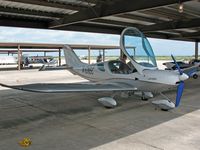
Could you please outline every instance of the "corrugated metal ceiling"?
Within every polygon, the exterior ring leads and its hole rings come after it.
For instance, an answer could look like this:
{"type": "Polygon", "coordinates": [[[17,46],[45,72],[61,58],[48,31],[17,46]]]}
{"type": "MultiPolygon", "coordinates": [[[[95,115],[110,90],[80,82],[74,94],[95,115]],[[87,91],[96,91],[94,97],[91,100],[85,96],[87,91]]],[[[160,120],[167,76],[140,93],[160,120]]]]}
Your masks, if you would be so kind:
{"type": "MultiPolygon", "coordinates": [[[[19,26],[26,27],[31,27],[31,20],[33,20],[34,27],[37,27],[37,19],[38,21],[38,27],[54,29],[71,30],[94,32],[102,32],[117,33],[127,26],[135,26],[143,30],[151,36],[151,33],[154,33],[152,35],[158,34],[158,37],[163,38],[170,38],[172,35],[181,35],[176,38],[179,39],[179,37],[184,40],[200,40],[198,36],[191,37],[190,38],[181,36],[182,34],[186,35],[187,33],[192,34],[190,33],[200,32],[198,23],[200,23],[200,4],[199,0],[184,1],[184,9],[183,13],[179,13],[178,10],[180,0],[174,1],[176,0],[166,0],[166,4],[167,5],[160,6],[159,3],[165,3],[158,0],[151,1],[143,0],[135,1],[125,0],[127,1],[119,0],[0,0],[0,21],[1,25],[18,26],[18,23],[17,22],[22,20],[24,24],[19,26]],[[127,8],[122,6],[124,2],[128,9],[131,5],[138,5],[138,8],[149,5],[149,9],[138,9],[131,12],[131,9],[123,10],[127,8]],[[145,1],[149,3],[155,3],[154,6],[158,2],[158,7],[153,7],[153,5],[144,3],[145,1]],[[28,19],[28,23],[26,26],[26,19],[28,19]],[[15,18],[15,23],[13,23],[13,18],[15,18]],[[121,6],[116,5],[118,4],[122,4],[121,6]],[[130,4],[125,2],[129,1],[130,4]],[[43,22],[40,21],[43,19],[43,22]],[[169,5],[167,3],[169,1],[169,5]]],[[[176,39],[174,36],[171,38],[176,39]]]]}

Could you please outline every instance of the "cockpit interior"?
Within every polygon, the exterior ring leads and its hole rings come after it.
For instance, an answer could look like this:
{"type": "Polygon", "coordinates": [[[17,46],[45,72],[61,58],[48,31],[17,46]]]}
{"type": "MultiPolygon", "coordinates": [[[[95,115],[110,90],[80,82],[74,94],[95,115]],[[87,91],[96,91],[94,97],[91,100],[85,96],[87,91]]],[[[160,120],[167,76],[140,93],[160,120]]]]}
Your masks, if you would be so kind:
{"type": "Polygon", "coordinates": [[[136,70],[133,66],[134,65],[130,66],[128,66],[132,64],[131,63],[127,63],[127,64],[119,60],[114,60],[109,62],[108,61],[108,66],[110,71],[114,74],[128,74],[132,73],[137,71],[136,70]]]}

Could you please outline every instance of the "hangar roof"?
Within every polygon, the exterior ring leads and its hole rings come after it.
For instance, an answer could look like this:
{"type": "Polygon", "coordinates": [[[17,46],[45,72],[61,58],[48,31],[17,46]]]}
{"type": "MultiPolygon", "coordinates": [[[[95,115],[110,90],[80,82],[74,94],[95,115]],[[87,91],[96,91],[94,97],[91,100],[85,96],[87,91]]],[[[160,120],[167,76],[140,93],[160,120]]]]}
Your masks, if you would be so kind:
{"type": "MultiPolygon", "coordinates": [[[[6,49],[6,48],[10,49],[14,48],[17,49],[19,45],[20,50],[21,49],[62,49],[64,45],[65,44],[57,44],[41,43],[0,43],[0,50],[2,49],[6,49]]],[[[94,50],[105,49],[120,49],[120,46],[106,45],[94,45],[78,44],[69,44],[69,46],[73,49],[90,49],[94,50]]]]}
{"type": "MultiPolygon", "coordinates": [[[[21,51],[26,52],[56,52],[63,48],[64,45],[62,44],[57,44],[39,43],[0,43],[0,53],[16,52],[18,51],[18,47],[21,51]]],[[[71,44],[69,45],[72,49],[81,50],[113,50],[120,49],[120,46],[106,45],[95,45],[77,44],[71,44]]]]}
{"type": "Polygon", "coordinates": [[[82,31],[91,32],[108,33],[119,34],[126,26],[133,26],[138,28],[144,32],[147,36],[166,39],[173,39],[195,41],[200,41],[200,0],[155,0],[151,1],[147,0],[79,0],[0,0],[0,26],[9,26],[22,27],[46,29],[65,30],[82,31]],[[179,4],[183,4],[183,11],[181,14],[178,10],[179,4]]]}

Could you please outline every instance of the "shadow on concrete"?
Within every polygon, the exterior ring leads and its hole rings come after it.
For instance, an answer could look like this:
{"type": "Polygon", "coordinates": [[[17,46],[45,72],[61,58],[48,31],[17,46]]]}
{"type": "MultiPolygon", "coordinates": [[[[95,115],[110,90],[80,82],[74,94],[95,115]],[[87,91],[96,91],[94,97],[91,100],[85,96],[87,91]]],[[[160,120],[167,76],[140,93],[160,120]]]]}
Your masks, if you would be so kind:
{"type": "MultiPolygon", "coordinates": [[[[9,133],[9,136],[17,137],[26,134],[39,139],[44,137],[37,137],[37,132],[41,132],[41,134],[49,140],[58,140],[62,146],[66,146],[70,149],[89,149],[133,134],[171,120],[196,110],[200,109],[199,92],[200,80],[191,80],[187,81],[185,90],[180,107],[171,111],[165,112],[154,109],[150,102],[143,102],[137,97],[131,97],[126,99],[117,97],[119,105],[116,109],[104,109],[97,101],[98,98],[110,94],[108,93],[97,93],[89,94],[91,93],[61,94],[42,94],[25,92],[10,90],[4,90],[0,91],[0,133],[9,132],[14,129],[18,129],[13,135],[9,133]],[[60,130],[60,128],[64,128],[66,130],[60,130]]],[[[175,91],[171,91],[167,93],[170,97],[175,97],[175,91]]],[[[5,139],[9,138],[8,135],[0,134],[0,139],[5,139]]],[[[158,96],[153,99],[158,99],[161,97],[158,96]]],[[[40,144],[41,147],[46,147],[44,145],[40,144]]],[[[51,143],[47,146],[51,148],[51,143]]]]}

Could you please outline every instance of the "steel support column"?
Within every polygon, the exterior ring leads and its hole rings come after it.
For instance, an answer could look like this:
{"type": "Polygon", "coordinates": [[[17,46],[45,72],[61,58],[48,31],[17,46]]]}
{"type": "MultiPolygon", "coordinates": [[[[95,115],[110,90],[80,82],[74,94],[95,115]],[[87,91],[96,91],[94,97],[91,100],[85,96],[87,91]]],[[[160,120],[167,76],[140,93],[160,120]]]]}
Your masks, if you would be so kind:
{"type": "Polygon", "coordinates": [[[103,49],[103,63],[105,60],[105,49],[103,49]]]}
{"type": "Polygon", "coordinates": [[[195,44],[195,59],[198,59],[198,52],[199,50],[198,45],[198,41],[196,41],[195,44]]]}
{"type": "Polygon", "coordinates": [[[88,47],[88,64],[92,63],[91,62],[90,58],[91,60],[90,56],[91,58],[90,54],[91,55],[90,53],[91,49],[89,45],[88,47]]]}
{"type": "Polygon", "coordinates": [[[59,61],[59,66],[61,66],[61,49],[59,49],[59,56],[58,63],[59,61]]]}
{"type": "Polygon", "coordinates": [[[21,52],[20,45],[18,45],[18,70],[21,70],[21,59],[22,53],[21,52]]]}

